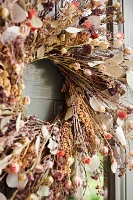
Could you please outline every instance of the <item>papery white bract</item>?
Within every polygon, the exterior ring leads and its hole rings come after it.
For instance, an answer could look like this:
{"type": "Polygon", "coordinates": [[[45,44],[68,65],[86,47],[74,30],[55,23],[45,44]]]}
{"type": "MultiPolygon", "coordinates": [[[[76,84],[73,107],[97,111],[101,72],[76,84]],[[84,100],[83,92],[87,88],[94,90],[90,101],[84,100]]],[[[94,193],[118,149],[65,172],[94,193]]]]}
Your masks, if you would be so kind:
{"type": "Polygon", "coordinates": [[[16,121],[16,130],[18,133],[20,126],[21,114],[22,113],[19,113],[16,121]]]}
{"type": "Polygon", "coordinates": [[[47,139],[49,135],[50,135],[48,130],[44,124],[41,129],[43,137],[45,138],[43,139],[47,139]]]}
{"type": "Polygon", "coordinates": [[[126,141],[125,136],[123,130],[121,126],[118,126],[116,129],[116,136],[119,141],[121,144],[126,146],[126,141]]]}
{"type": "Polygon", "coordinates": [[[91,160],[90,167],[92,171],[94,171],[98,169],[100,165],[100,161],[99,157],[95,154],[92,158],[91,160]]]}
{"type": "Polygon", "coordinates": [[[111,169],[113,173],[116,173],[117,169],[117,163],[115,159],[111,166],[111,169]]]}
{"type": "Polygon", "coordinates": [[[6,182],[8,186],[8,187],[13,188],[17,188],[18,186],[18,174],[8,174],[7,179],[6,177],[6,182]]]}
{"type": "Polygon", "coordinates": [[[58,143],[51,139],[49,141],[48,147],[50,150],[54,150],[58,147],[58,143]]]}

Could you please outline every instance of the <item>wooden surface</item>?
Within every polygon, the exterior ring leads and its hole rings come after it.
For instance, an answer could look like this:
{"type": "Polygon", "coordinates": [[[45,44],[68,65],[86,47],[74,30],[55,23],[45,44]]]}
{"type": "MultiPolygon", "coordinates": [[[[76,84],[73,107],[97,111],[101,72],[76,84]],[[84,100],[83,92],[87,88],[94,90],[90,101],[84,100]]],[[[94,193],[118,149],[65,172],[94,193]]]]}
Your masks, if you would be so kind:
{"type": "Polygon", "coordinates": [[[63,78],[58,68],[49,61],[47,60],[43,60],[30,64],[26,69],[24,74],[24,78],[26,89],[25,87],[24,93],[25,95],[29,95],[31,99],[31,103],[28,107],[27,111],[27,115],[33,114],[32,115],[36,114],[40,119],[50,120],[54,118],[56,114],[61,108],[63,97],[63,93],[61,93],[61,88],[63,84],[63,78]]]}

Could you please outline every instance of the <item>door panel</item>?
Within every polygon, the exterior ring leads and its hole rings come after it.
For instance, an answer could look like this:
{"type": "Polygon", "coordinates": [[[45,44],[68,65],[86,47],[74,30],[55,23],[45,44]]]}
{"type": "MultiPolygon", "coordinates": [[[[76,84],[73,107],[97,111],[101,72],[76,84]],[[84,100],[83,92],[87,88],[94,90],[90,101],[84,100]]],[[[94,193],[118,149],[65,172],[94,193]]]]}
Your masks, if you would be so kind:
{"type": "Polygon", "coordinates": [[[61,93],[61,89],[63,84],[63,77],[60,72],[58,68],[48,60],[42,60],[31,64],[25,69],[24,78],[25,85],[26,87],[24,91],[24,95],[29,95],[31,99],[31,103],[28,107],[27,112],[28,115],[32,114],[32,115],[36,114],[40,119],[51,120],[57,113],[57,111],[59,111],[62,104],[63,97],[64,97],[63,93],[61,93]]]}

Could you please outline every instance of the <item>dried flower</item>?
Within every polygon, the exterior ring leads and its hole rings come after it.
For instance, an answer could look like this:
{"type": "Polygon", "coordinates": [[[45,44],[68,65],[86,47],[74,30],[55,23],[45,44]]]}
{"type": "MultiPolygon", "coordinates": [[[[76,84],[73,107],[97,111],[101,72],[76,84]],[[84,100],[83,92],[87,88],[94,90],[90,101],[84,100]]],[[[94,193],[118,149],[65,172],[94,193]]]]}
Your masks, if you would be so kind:
{"type": "Polygon", "coordinates": [[[28,19],[32,19],[33,16],[37,16],[37,14],[35,10],[29,10],[28,13],[28,19]]]}
{"type": "Polygon", "coordinates": [[[26,105],[30,105],[31,101],[29,96],[27,96],[23,98],[23,104],[26,105]]]}
{"type": "MultiPolygon", "coordinates": [[[[121,160],[120,173],[124,175],[129,159],[133,154],[131,150],[128,155],[125,150],[126,146],[126,138],[132,138],[133,123],[128,120],[123,120],[133,113],[133,109],[119,101],[119,97],[123,95],[124,91],[123,86],[125,82],[121,83],[120,77],[125,73],[127,74],[126,78],[128,85],[132,88],[131,82],[132,78],[131,68],[132,59],[128,60],[128,55],[132,54],[132,49],[128,47],[122,48],[124,35],[120,32],[115,35],[106,29],[106,24],[120,23],[124,22],[120,9],[120,5],[118,2],[113,5],[106,6],[108,0],[96,0],[86,1],[70,0],[63,3],[52,1],[43,2],[38,6],[35,1],[25,0],[25,9],[21,8],[19,4],[14,3],[15,1],[5,1],[0,4],[0,36],[1,43],[0,48],[1,52],[0,57],[0,122],[1,133],[0,140],[1,161],[2,163],[0,172],[6,171],[13,174],[7,175],[10,177],[18,177],[19,185],[20,189],[14,195],[14,199],[24,199],[28,200],[41,199],[67,199],[68,195],[72,195],[81,186],[83,189],[87,184],[83,182],[83,178],[78,176],[78,171],[77,166],[81,172],[83,164],[88,164],[93,173],[92,178],[98,180],[101,173],[101,161],[98,155],[100,153],[104,156],[109,155],[111,159],[111,169],[114,174],[118,167],[115,158],[115,152],[109,140],[115,135],[114,142],[116,146],[123,148],[126,159],[121,160]],[[66,78],[62,91],[65,92],[66,104],[64,109],[53,121],[47,122],[39,119],[35,116],[25,117],[25,107],[30,104],[30,100],[29,96],[23,97],[22,92],[24,88],[23,73],[25,65],[39,59],[49,59],[57,65],[59,69],[66,78]],[[14,15],[14,5],[21,9],[21,16],[14,15]],[[15,27],[13,19],[18,17],[20,22],[15,27]],[[54,7],[58,10],[54,15],[50,13],[54,7]],[[112,130],[112,134],[108,132],[112,130]],[[27,183],[28,187],[24,187],[27,183]],[[118,110],[123,107],[123,110],[118,110]]],[[[102,195],[101,188],[97,187],[98,193],[102,195]]],[[[129,163],[129,168],[132,168],[131,163],[129,163]]],[[[86,175],[86,167],[84,167],[85,173],[86,175]]]]}
{"type": "Polygon", "coordinates": [[[132,150],[130,151],[129,152],[129,156],[133,157],[133,150],[132,150]]]}
{"type": "Polygon", "coordinates": [[[13,174],[18,174],[19,170],[20,172],[20,167],[18,163],[10,163],[7,167],[7,172],[13,174]]]}
{"type": "Polygon", "coordinates": [[[129,55],[133,53],[133,50],[129,47],[125,47],[124,52],[125,54],[129,55]]]}
{"type": "Polygon", "coordinates": [[[106,139],[111,139],[112,138],[112,134],[106,132],[105,131],[104,136],[106,139]]]}
{"type": "Polygon", "coordinates": [[[18,175],[18,179],[19,181],[23,181],[27,180],[27,175],[24,173],[22,173],[18,175]]]}
{"type": "Polygon", "coordinates": [[[127,124],[130,129],[133,129],[133,121],[129,121],[128,124],[127,124]]]}
{"type": "Polygon", "coordinates": [[[80,4],[76,1],[73,1],[71,4],[72,7],[76,9],[78,9],[79,5],[80,4]]]}
{"type": "Polygon", "coordinates": [[[116,35],[116,38],[121,39],[125,38],[124,37],[124,34],[122,32],[118,32],[116,35]]]}
{"type": "Polygon", "coordinates": [[[110,45],[108,41],[103,41],[99,43],[99,47],[103,50],[104,50],[108,49],[109,45],[110,45]]]}
{"type": "Polygon", "coordinates": [[[83,27],[86,28],[90,28],[91,27],[91,23],[87,20],[85,20],[83,24],[83,27]]]}
{"type": "Polygon", "coordinates": [[[100,72],[104,72],[106,70],[106,66],[104,64],[100,64],[99,66],[98,64],[98,69],[100,72]]]}
{"type": "Polygon", "coordinates": [[[67,49],[66,48],[62,48],[61,51],[62,55],[67,53],[67,49]]]}
{"type": "Polygon", "coordinates": [[[123,40],[119,39],[117,40],[116,40],[114,44],[116,48],[118,48],[122,47],[123,43],[123,40]]]}
{"type": "Polygon", "coordinates": [[[54,176],[57,180],[58,181],[62,181],[63,177],[64,179],[64,174],[60,171],[59,170],[55,172],[54,175],[54,176]]]}
{"type": "Polygon", "coordinates": [[[37,195],[33,194],[29,194],[31,195],[27,198],[25,199],[28,200],[36,200],[38,198],[37,195]]]}
{"type": "Polygon", "coordinates": [[[100,153],[105,156],[106,155],[107,155],[109,150],[107,146],[103,146],[105,147],[100,148],[100,153]]]}
{"type": "Polygon", "coordinates": [[[73,183],[75,187],[81,187],[83,183],[81,178],[79,176],[75,176],[72,180],[73,183]]]}
{"type": "Polygon", "coordinates": [[[123,120],[127,118],[128,116],[126,111],[122,110],[120,111],[118,111],[118,117],[123,120]]]}
{"type": "Polygon", "coordinates": [[[43,170],[43,166],[41,165],[36,165],[34,169],[36,173],[42,173],[43,170]]]}
{"type": "Polygon", "coordinates": [[[84,164],[90,164],[91,162],[91,158],[83,158],[82,161],[84,164]]]}
{"type": "Polygon", "coordinates": [[[58,151],[57,154],[57,156],[62,157],[66,156],[65,155],[65,152],[63,151],[58,151]]]}
{"type": "Polygon", "coordinates": [[[129,170],[133,170],[133,161],[131,161],[133,160],[129,161],[128,165],[129,169],[129,170]]]}
{"type": "Polygon", "coordinates": [[[9,15],[9,10],[5,7],[3,7],[0,12],[0,16],[3,18],[7,18],[9,15]]]}
{"type": "Polygon", "coordinates": [[[46,180],[46,184],[49,186],[51,186],[53,184],[54,180],[52,176],[48,176],[46,180]]]}
{"type": "Polygon", "coordinates": [[[102,130],[105,131],[106,131],[106,127],[107,129],[106,125],[102,124],[101,127],[102,130]]]}
{"type": "Polygon", "coordinates": [[[104,113],[105,111],[105,106],[100,105],[98,108],[98,110],[100,113],[104,113]]]}
{"type": "Polygon", "coordinates": [[[94,31],[91,32],[91,36],[94,40],[95,39],[99,37],[99,34],[94,31]]]}
{"type": "Polygon", "coordinates": [[[92,74],[91,70],[89,69],[84,69],[84,71],[83,71],[86,76],[91,76],[92,74]]]}
{"type": "Polygon", "coordinates": [[[71,180],[69,180],[65,183],[65,187],[68,189],[71,189],[72,188],[72,184],[71,180]]]}
{"type": "Polygon", "coordinates": [[[120,3],[119,2],[115,2],[113,6],[116,8],[120,8],[120,3]]]}
{"type": "Polygon", "coordinates": [[[99,44],[99,39],[97,38],[95,39],[93,39],[92,43],[94,46],[98,46],[99,44]]]}
{"type": "Polygon", "coordinates": [[[72,67],[76,70],[82,69],[81,68],[79,63],[75,63],[71,65],[73,66],[72,67]]]}

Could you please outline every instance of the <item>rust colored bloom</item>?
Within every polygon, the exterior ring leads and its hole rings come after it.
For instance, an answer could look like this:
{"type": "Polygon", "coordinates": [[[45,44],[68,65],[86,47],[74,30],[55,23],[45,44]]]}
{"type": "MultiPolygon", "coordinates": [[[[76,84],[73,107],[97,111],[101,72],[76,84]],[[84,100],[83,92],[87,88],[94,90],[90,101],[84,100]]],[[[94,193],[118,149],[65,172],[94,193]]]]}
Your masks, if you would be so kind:
{"type": "Polygon", "coordinates": [[[85,28],[90,28],[91,27],[91,23],[87,20],[85,20],[83,26],[85,28]]]}
{"type": "Polygon", "coordinates": [[[58,151],[57,156],[62,157],[66,154],[65,153],[64,151],[58,151]]]}
{"type": "Polygon", "coordinates": [[[17,163],[12,163],[8,165],[7,168],[7,172],[13,174],[18,174],[18,173],[20,170],[19,164],[17,163]]]}
{"type": "Polygon", "coordinates": [[[29,10],[28,13],[28,19],[32,19],[32,17],[37,15],[36,11],[34,10],[29,10]]]}

